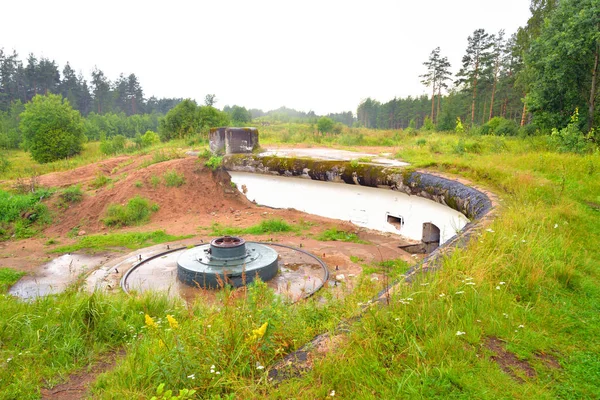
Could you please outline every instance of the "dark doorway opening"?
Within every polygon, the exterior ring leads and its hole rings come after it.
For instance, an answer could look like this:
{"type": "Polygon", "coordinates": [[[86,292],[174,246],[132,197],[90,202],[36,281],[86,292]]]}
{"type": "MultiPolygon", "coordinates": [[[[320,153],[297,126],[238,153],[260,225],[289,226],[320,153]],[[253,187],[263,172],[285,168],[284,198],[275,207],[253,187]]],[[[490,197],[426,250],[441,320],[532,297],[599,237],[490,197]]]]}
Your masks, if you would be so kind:
{"type": "Polygon", "coordinates": [[[440,230],[437,226],[432,223],[423,223],[423,228],[422,241],[425,246],[426,252],[429,253],[435,250],[440,244],[440,230]]]}

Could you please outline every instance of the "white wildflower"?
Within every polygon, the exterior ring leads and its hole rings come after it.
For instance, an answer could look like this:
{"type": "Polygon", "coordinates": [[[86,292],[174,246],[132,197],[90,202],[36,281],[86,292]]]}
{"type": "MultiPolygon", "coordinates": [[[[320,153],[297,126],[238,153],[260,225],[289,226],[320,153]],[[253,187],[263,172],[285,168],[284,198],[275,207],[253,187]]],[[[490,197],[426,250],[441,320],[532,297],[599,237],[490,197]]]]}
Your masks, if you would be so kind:
{"type": "Polygon", "coordinates": [[[486,229],[487,232],[494,233],[495,231],[490,228],[486,229]]]}
{"type": "Polygon", "coordinates": [[[458,291],[454,294],[458,294],[456,295],[460,294],[464,294],[466,292],[462,291],[458,291]]]}
{"type": "Polygon", "coordinates": [[[555,224],[554,227],[554,229],[557,229],[559,225],[557,224],[555,224]]]}
{"type": "Polygon", "coordinates": [[[11,362],[12,358],[8,358],[6,361],[7,363],[11,362]]]}
{"type": "Polygon", "coordinates": [[[466,282],[466,285],[475,285],[475,283],[473,282],[466,282]]]}
{"type": "Polygon", "coordinates": [[[456,337],[457,336],[465,335],[466,333],[462,331],[457,331],[456,333],[456,337]]]}
{"type": "Polygon", "coordinates": [[[496,286],[496,290],[500,290],[500,286],[496,286]]]}
{"type": "Polygon", "coordinates": [[[187,378],[194,380],[195,378],[195,374],[190,374],[192,375],[188,375],[187,378]]]}
{"type": "Polygon", "coordinates": [[[523,326],[522,324],[517,327],[520,329],[524,328],[524,324],[523,326]]]}
{"type": "Polygon", "coordinates": [[[446,294],[442,293],[438,296],[441,297],[445,297],[445,295],[446,294]]]}
{"type": "Polygon", "coordinates": [[[503,281],[502,281],[498,283],[501,285],[505,285],[507,283],[503,281]]]}
{"type": "Polygon", "coordinates": [[[335,395],[335,390],[331,390],[329,394],[329,396],[334,397],[335,395]]]}

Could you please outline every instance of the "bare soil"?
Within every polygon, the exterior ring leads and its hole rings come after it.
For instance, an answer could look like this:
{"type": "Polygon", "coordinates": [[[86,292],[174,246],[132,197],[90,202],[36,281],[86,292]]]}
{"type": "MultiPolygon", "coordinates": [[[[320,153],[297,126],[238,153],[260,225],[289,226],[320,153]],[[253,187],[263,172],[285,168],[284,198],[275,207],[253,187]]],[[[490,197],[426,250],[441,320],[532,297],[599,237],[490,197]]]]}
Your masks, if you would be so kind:
{"type": "Polygon", "coordinates": [[[534,378],[536,375],[536,371],[527,361],[519,359],[514,353],[506,350],[503,342],[499,339],[495,337],[489,337],[485,344],[486,348],[493,352],[495,354],[490,358],[495,361],[504,372],[510,376],[516,381],[520,383],[524,383],[524,377],[529,378],[534,378]]]}

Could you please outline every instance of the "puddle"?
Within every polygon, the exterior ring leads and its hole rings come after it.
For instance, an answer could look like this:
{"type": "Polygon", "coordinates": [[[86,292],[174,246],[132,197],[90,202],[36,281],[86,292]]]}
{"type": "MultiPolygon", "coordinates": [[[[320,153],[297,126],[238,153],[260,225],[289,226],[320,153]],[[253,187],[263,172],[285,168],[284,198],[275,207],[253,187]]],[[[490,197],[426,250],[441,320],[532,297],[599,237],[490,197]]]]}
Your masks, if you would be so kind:
{"type": "MultiPolygon", "coordinates": [[[[145,263],[131,273],[127,281],[127,290],[143,292],[148,290],[163,291],[172,296],[178,296],[188,301],[201,297],[207,301],[215,300],[217,291],[191,287],[180,282],[177,278],[177,259],[182,251],[177,251],[145,263]]],[[[284,296],[292,301],[296,301],[307,294],[312,293],[322,285],[324,277],[323,269],[312,257],[291,249],[274,247],[279,255],[279,272],[276,277],[266,283],[277,293],[284,296]]]]}
{"type": "Polygon", "coordinates": [[[427,237],[427,227],[433,225],[440,230],[435,239],[441,244],[457,234],[469,221],[463,214],[446,206],[418,196],[412,196],[389,189],[382,189],[350,184],[327,182],[297,178],[265,175],[250,173],[229,171],[232,180],[245,194],[248,199],[258,204],[276,208],[293,208],[304,212],[338,220],[349,221],[359,226],[383,232],[395,233],[410,239],[420,241],[431,241],[427,237]]]}
{"type": "Polygon", "coordinates": [[[33,275],[25,276],[10,288],[8,293],[12,295],[23,299],[27,299],[59,293],[63,291],[71,284],[91,270],[97,267],[102,263],[108,259],[104,256],[95,256],[76,254],[66,254],[55,259],[44,265],[33,275]]]}

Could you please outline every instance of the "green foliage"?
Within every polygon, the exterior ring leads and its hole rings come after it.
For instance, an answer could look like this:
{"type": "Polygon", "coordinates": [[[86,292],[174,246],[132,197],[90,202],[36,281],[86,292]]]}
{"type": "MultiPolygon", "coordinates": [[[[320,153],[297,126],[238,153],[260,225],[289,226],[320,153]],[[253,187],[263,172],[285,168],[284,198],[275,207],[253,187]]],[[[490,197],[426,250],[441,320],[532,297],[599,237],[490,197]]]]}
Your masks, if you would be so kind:
{"type": "Polygon", "coordinates": [[[220,168],[221,168],[223,161],[223,157],[216,156],[212,155],[205,163],[204,165],[214,171],[220,168]]]}
{"type": "Polygon", "coordinates": [[[124,136],[120,135],[116,135],[109,139],[101,141],[100,149],[103,154],[110,155],[114,155],[122,153],[126,151],[127,140],[124,136]]]}
{"type": "Polygon", "coordinates": [[[358,243],[367,243],[359,238],[355,233],[339,230],[335,228],[331,228],[322,232],[317,236],[317,240],[324,241],[338,241],[358,243]]]}
{"type": "Polygon", "coordinates": [[[587,132],[598,126],[599,116],[598,107],[591,107],[591,99],[598,99],[599,94],[597,58],[600,51],[598,44],[600,5],[597,0],[561,0],[545,22],[539,36],[531,45],[531,49],[525,58],[530,87],[525,100],[528,108],[533,114],[534,120],[539,127],[546,130],[554,128],[560,129],[571,123],[568,118],[573,109],[578,108],[582,114],[581,127],[587,132]],[[596,72],[596,82],[592,81],[596,72]]]}
{"type": "Polygon", "coordinates": [[[74,203],[79,202],[81,201],[83,197],[83,193],[81,189],[80,185],[73,185],[63,190],[60,194],[60,198],[63,202],[70,203],[74,203]]]}
{"type": "Polygon", "coordinates": [[[163,141],[179,138],[186,138],[195,134],[202,132],[206,135],[208,128],[222,126],[226,126],[230,123],[228,114],[218,110],[211,106],[197,106],[193,100],[186,99],[170,110],[164,118],[159,121],[159,133],[163,141]]]}
{"type": "Polygon", "coordinates": [[[485,124],[481,126],[480,133],[484,135],[512,136],[516,136],[519,130],[519,128],[515,121],[510,120],[500,117],[494,117],[485,124]]]}
{"type": "Polygon", "coordinates": [[[163,174],[163,178],[166,186],[169,187],[179,187],[185,184],[185,178],[183,174],[181,174],[174,170],[169,170],[163,174]]]}
{"type": "Polygon", "coordinates": [[[228,110],[227,109],[223,110],[228,113],[231,120],[234,125],[243,125],[248,123],[252,121],[252,116],[250,112],[244,107],[235,105],[228,110]]]}
{"type": "Polygon", "coordinates": [[[63,100],[60,95],[49,94],[45,96],[37,95],[30,102],[25,105],[25,110],[20,116],[21,120],[20,127],[25,139],[25,145],[34,160],[40,163],[46,163],[75,155],[81,152],[84,139],[82,119],[78,111],[72,109],[67,100],[63,100]]]}
{"type": "Polygon", "coordinates": [[[211,226],[211,235],[217,236],[247,234],[259,235],[275,233],[281,233],[301,230],[302,226],[293,226],[281,219],[267,219],[262,221],[258,224],[247,228],[225,227],[217,223],[216,223],[211,226]]]}
{"type": "Polygon", "coordinates": [[[2,174],[8,172],[11,168],[11,163],[7,156],[2,152],[0,152],[0,174],[2,174]]]}
{"type": "Polygon", "coordinates": [[[69,253],[83,249],[94,252],[98,252],[121,247],[132,249],[136,249],[153,245],[189,238],[191,236],[176,236],[170,235],[161,230],[150,232],[137,232],[113,233],[98,235],[91,235],[79,237],[75,244],[64,246],[52,250],[52,253],[69,253]]]}
{"type": "Polygon", "coordinates": [[[165,117],[160,120],[159,125],[159,133],[163,141],[165,141],[177,138],[184,138],[198,131],[200,127],[200,122],[198,116],[198,109],[195,102],[189,99],[185,99],[167,113],[165,117]]]}
{"type": "Polygon", "coordinates": [[[552,129],[552,137],[555,143],[557,150],[561,152],[566,152],[583,153],[590,148],[587,138],[579,129],[579,114],[577,108],[572,115],[569,123],[566,127],[559,130],[555,128],[552,129]]]}
{"type": "Polygon", "coordinates": [[[24,272],[16,271],[10,268],[0,267],[0,294],[4,293],[25,274],[24,272]]]}
{"type": "Polygon", "coordinates": [[[160,143],[160,137],[156,132],[149,130],[142,136],[141,137],[141,147],[144,148],[160,143]]]}
{"type": "Polygon", "coordinates": [[[131,226],[143,224],[149,220],[151,213],[158,211],[158,205],[149,203],[151,201],[136,195],[134,198],[130,199],[125,206],[114,204],[109,205],[106,214],[106,216],[103,220],[104,224],[108,226],[131,226]]]}
{"type": "Polygon", "coordinates": [[[152,175],[150,178],[151,187],[156,188],[160,185],[161,180],[160,177],[156,176],[157,175],[152,175]]]}
{"type": "Polygon", "coordinates": [[[422,130],[427,131],[433,131],[435,130],[435,126],[429,117],[430,116],[426,116],[424,120],[423,125],[421,128],[422,130]]]}
{"type": "Polygon", "coordinates": [[[318,131],[323,134],[326,134],[332,132],[335,123],[334,122],[331,118],[326,117],[322,117],[318,120],[317,125],[318,131]]]}
{"type": "Polygon", "coordinates": [[[106,185],[111,182],[112,182],[112,180],[101,172],[99,171],[94,179],[90,184],[90,187],[97,189],[106,185]]]}
{"type": "Polygon", "coordinates": [[[461,134],[465,131],[460,117],[457,117],[456,119],[455,132],[461,134]]]}

